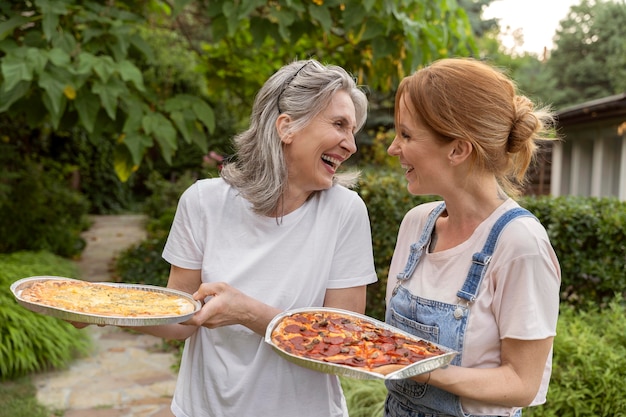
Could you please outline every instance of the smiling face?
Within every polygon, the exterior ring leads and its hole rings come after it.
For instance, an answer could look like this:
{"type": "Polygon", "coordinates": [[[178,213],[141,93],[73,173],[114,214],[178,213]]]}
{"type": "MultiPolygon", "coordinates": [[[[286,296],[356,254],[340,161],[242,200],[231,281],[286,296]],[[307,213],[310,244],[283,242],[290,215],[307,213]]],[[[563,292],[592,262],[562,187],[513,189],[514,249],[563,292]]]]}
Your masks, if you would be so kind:
{"type": "MultiPolygon", "coordinates": [[[[283,135],[284,153],[288,169],[289,194],[307,197],[313,192],[330,188],[333,184],[333,176],[342,163],[357,151],[354,135],[356,128],[355,107],[348,93],[344,91],[338,91],[333,97],[329,105],[306,126],[301,130],[291,134],[283,135]]],[[[277,126],[280,132],[283,121],[279,120],[277,126]]]]}
{"type": "Polygon", "coordinates": [[[452,146],[439,141],[436,135],[409,106],[406,99],[402,97],[396,110],[396,135],[388,150],[389,155],[398,157],[401,165],[405,170],[405,176],[408,182],[407,188],[410,193],[416,195],[426,195],[430,194],[441,195],[441,191],[447,180],[447,174],[450,170],[448,156],[452,146]]]}

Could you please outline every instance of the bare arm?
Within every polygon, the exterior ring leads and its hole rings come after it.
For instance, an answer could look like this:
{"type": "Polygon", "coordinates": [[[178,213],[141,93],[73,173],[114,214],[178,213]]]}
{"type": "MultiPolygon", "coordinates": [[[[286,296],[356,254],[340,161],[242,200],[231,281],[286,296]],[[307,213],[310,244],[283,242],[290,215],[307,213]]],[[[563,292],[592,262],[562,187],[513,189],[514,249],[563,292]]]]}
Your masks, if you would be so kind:
{"type": "MultiPolygon", "coordinates": [[[[524,407],[530,404],[538,392],[541,382],[545,364],[552,345],[553,337],[540,340],[526,340],[502,339],[501,355],[502,365],[496,368],[468,368],[453,366],[433,371],[430,376],[429,384],[463,397],[509,407],[524,407]]],[[[428,379],[428,374],[423,374],[412,379],[423,383],[428,379]]]]}
{"type": "Polygon", "coordinates": [[[366,303],[366,286],[359,286],[355,287],[340,289],[328,289],[325,294],[324,307],[344,309],[361,314],[365,313],[366,303]]]}

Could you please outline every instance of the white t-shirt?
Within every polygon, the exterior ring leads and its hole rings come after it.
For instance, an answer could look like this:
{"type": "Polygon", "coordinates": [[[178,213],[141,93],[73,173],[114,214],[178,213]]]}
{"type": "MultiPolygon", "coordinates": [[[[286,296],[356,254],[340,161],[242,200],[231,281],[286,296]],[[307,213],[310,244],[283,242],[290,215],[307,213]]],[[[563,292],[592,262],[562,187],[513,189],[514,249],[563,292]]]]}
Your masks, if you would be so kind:
{"type": "MultiPolygon", "coordinates": [[[[323,305],[326,290],[366,285],[376,281],[369,220],[365,205],[355,192],[339,186],[318,193],[297,210],[283,217],[281,222],[274,218],[254,214],[248,201],[221,179],[199,180],[182,195],[163,256],[169,263],[186,269],[201,269],[203,282],[226,282],[246,294],[267,304],[284,310],[303,307],[323,305]]],[[[178,417],[284,416],[289,417],[348,416],[338,378],[295,365],[281,357],[257,334],[240,324],[213,329],[200,328],[186,342],[171,411],[178,417]]]]}
{"type": "MultiPolygon", "coordinates": [[[[520,217],[509,223],[502,232],[479,290],[476,302],[471,307],[462,357],[462,367],[494,368],[500,365],[501,339],[540,340],[555,335],[559,306],[560,270],[559,264],[544,227],[532,217],[520,217]]],[[[471,265],[472,254],[481,251],[492,228],[498,218],[508,210],[519,206],[514,200],[508,199],[480,224],[469,239],[457,246],[443,251],[432,253],[425,251],[410,280],[403,284],[410,292],[423,298],[454,304],[458,302],[457,293],[462,287],[471,265]]],[[[387,289],[387,302],[397,281],[397,274],[403,270],[409,255],[410,245],[419,240],[428,215],[440,202],[434,202],[417,206],[407,213],[401,225],[389,273],[387,289]]],[[[480,402],[462,399],[464,411],[473,414],[488,414],[505,415],[510,409],[493,407],[480,402]]],[[[546,364],[541,387],[532,404],[537,405],[545,402],[551,371],[551,354],[546,364]]]]}

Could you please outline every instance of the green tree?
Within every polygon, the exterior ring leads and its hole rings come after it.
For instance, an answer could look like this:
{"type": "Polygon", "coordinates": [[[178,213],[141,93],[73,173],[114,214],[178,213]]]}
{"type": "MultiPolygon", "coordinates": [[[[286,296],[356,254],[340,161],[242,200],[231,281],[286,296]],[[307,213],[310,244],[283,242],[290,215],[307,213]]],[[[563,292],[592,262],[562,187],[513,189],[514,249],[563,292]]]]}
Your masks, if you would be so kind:
{"type": "Polygon", "coordinates": [[[561,21],[555,37],[556,48],[547,62],[547,66],[556,82],[556,91],[553,102],[560,107],[573,105],[626,91],[626,38],[623,31],[626,26],[626,4],[622,1],[582,0],[580,4],[571,8],[566,18],[561,21]]]}
{"type": "MultiPolygon", "coordinates": [[[[360,77],[362,82],[375,89],[390,89],[398,79],[418,66],[448,54],[468,55],[472,46],[472,36],[466,13],[452,0],[390,2],[383,0],[291,0],[287,1],[247,0],[236,1],[140,0],[99,2],[94,0],[10,0],[0,3],[0,116],[22,121],[34,131],[48,132],[79,127],[87,132],[88,139],[96,144],[106,141],[115,143],[114,164],[118,177],[127,179],[149,153],[156,153],[170,164],[177,150],[179,137],[206,150],[207,138],[215,127],[214,103],[224,99],[229,88],[237,89],[243,103],[250,100],[259,83],[289,59],[313,56],[344,65],[360,77]],[[187,51],[197,54],[199,68],[211,76],[205,86],[169,82],[168,74],[148,73],[155,62],[155,51],[149,46],[154,40],[145,36],[159,28],[176,32],[175,39],[186,39],[187,51]]],[[[4,141],[15,140],[10,132],[1,132],[4,141]]]]}

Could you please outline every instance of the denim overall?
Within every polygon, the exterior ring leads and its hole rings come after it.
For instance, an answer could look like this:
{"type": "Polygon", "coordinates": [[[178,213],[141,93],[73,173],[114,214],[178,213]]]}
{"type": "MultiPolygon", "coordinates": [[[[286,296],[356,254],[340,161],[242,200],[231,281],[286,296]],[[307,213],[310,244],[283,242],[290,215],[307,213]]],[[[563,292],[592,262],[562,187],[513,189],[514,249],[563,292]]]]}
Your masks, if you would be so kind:
{"type": "MultiPolygon", "coordinates": [[[[430,214],[419,241],[411,245],[409,258],[403,272],[397,275],[398,282],[394,290],[387,309],[386,318],[387,323],[422,338],[458,351],[458,355],[451,361],[451,365],[460,365],[464,345],[465,333],[470,314],[470,307],[475,300],[481,282],[488,266],[500,233],[509,221],[519,216],[534,216],[524,208],[514,208],[503,214],[494,225],[481,252],[474,254],[469,272],[462,287],[457,293],[459,302],[455,305],[422,298],[411,294],[401,283],[410,279],[430,239],[436,220],[445,208],[445,203],[441,203],[430,214]]],[[[459,396],[429,385],[416,382],[410,379],[402,380],[389,380],[385,382],[389,392],[385,405],[385,417],[472,417],[463,412],[459,396]]],[[[521,409],[512,416],[521,417],[521,409]]]]}

